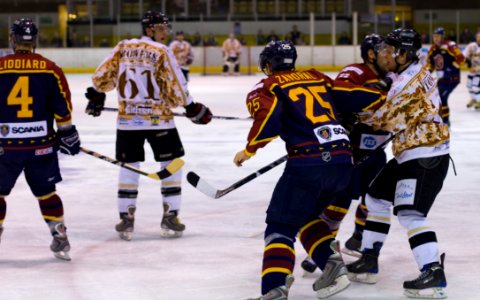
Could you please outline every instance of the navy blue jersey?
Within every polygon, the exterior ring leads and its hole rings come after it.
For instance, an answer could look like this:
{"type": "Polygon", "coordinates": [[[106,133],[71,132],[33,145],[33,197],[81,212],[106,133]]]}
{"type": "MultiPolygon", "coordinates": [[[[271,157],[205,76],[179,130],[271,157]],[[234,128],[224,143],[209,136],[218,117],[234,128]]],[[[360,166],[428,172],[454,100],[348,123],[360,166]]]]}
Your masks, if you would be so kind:
{"type": "Polygon", "coordinates": [[[455,42],[451,41],[443,41],[440,45],[432,44],[428,52],[427,59],[428,68],[432,72],[436,70],[439,84],[452,83],[460,83],[460,68],[461,64],[465,61],[465,58],[455,42]]]}
{"type": "Polygon", "coordinates": [[[338,113],[358,112],[366,110],[371,110],[380,105],[384,97],[379,91],[355,85],[341,81],[335,81],[324,74],[312,69],[305,71],[292,71],[280,72],[270,76],[257,84],[247,97],[247,106],[254,122],[249,134],[246,149],[247,155],[253,155],[256,151],[278,136],[285,141],[289,157],[289,164],[306,165],[316,165],[330,163],[351,163],[351,147],[346,131],[339,123],[337,119],[338,113]]]}
{"type": "Polygon", "coordinates": [[[63,71],[54,63],[38,54],[29,54],[12,54],[0,58],[0,152],[8,153],[20,153],[33,156],[48,154],[55,150],[56,142],[55,138],[54,119],[59,127],[71,125],[71,94],[63,71]]]}

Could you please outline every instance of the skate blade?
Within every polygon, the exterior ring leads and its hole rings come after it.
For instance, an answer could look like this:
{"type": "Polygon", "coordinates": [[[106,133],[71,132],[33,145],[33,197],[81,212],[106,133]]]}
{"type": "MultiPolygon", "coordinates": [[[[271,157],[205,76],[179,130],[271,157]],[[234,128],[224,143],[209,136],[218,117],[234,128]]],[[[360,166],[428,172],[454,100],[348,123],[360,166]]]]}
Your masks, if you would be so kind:
{"type": "Polygon", "coordinates": [[[404,295],[410,298],[429,299],[442,299],[447,298],[447,295],[445,290],[442,286],[437,288],[429,288],[420,290],[410,289],[405,289],[404,291],[404,295]]]}
{"type": "Polygon", "coordinates": [[[125,232],[119,232],[119,235],[120,239],[127,241],[131,241],[133,236],[133,232],[129,232],[127,231],[125,232]]]}
{"type": "Polygon", "coordinates": [[[378,274],[372,273],[352,273],[348,272],[347,274],[349,280],[361,283],[371,284],[375,284],[377,282],[378,278],[378,274]]]}
{"type": "Polygon", "coordinates": [[[347,248],[342,248],[341,252],[347,255],[359,258],[362,256],[362,253],[358,251],[349,249],[347,248]]]}
{"type": "Polygon", "coordinates": [[[71,261],[71,257],[69,256],[68,252],[62,251],[58,251],[60,252],[53,252],[55,258],[57,258],[61,260],[70,261],[71,261]]]}
{"type": "Polygon", "coordinates": [[[161,229],[160,233],[161,237],[166,238],[179,238],[183,235],[183,231],[174,231],[170,229],[162,228],[161,229]]]}
{"type": "Polygon", "coordinates": [[[349,279],[348,279],[347,275],[342,275],[335,279],[335,280],[333,284],[324,288],[320,289],[316,291],[317,296],[319,299],[323,299],[327,298],[344,290],[349,287],[350,283],[349,279]]]}

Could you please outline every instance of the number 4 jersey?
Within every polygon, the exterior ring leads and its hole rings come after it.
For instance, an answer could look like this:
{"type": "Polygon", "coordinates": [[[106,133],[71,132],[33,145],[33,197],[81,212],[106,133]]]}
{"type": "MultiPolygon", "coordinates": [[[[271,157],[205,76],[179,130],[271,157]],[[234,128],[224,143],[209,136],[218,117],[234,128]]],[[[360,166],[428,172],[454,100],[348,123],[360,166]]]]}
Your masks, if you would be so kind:
{"type": "Polygon", "coordinates": [[[150,130],[175,128],[171,109],[176,107],[189,105],[193,100],[188,91],[186,81],[174,56],[167,46],[154,41],[148,37],[144,36],[140,39],[133,39],[120,41],[107,58],[100,64],[92,78],[93,84],[98,91],[107,92],[117,88],[119,107],[119,112],[117,120],[117,128],[121,130],[150,130]]]}
{"type": "Polygon", "coordinates": [[[58,127],[71,124],[71,97],[68,84],[62,70],[54,63],[38,54],[12,54],[0,58],[0,155],[7,153],[22,151],[22,154],[33,155],[41,155],[52,153],[56,144],[53,122],[56,121],[58,127]]]}
{"type": "Polygon", "coordinates": [[[313,69],[305,71],[290,71],[278,72],[259,82],[247,96],[247,107],[254,121],[248,136],[248,143],[246,147],[247,154],[252,155],[256,152],[258,148],[263,147],[270,141],[279,136],[285,141],[290,165],[311,165],[343,163],[351,163],[351,147],[346,131],[339,123],[337,119],[338,113],[355,112],[367,110],[372,110],[381,105],[384,96],[377,90],[355,85],[342,81],[336,81],[313,69]]]}

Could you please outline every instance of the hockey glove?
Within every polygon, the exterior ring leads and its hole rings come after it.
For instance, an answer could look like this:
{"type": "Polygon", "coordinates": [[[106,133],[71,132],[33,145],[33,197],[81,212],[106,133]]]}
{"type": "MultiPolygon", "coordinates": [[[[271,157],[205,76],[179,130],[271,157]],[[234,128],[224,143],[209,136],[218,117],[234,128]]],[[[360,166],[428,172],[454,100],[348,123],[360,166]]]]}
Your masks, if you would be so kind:
{"type": "Polygon", "coordinates": [[[105,104],[105,100],[106,96],[105,93],[101,92],[97,92],[93,87],[88,87],[86,92],[85,95],[88,100],[89,98],[89,101],[85,110],[86,113],[95,117],[100,116],[105,104]]]}
{"type": "Polygon", "coordinates": [[[66,154],[71,155],[75,155],[79,153],[80,149],[80,141],[78,133],[75,126],[73,124],[69,129],[65,130],[58,129],[57,133],[57,137],[59,142],[60,148],[60,152],[66,154]]]}
{"type": "Polygon", "coordinates": [[[212,117],[212,114],[209,108],[204,105],[204,104],[192,102],[192,103],[186,106],[186,117],[188,117],[193,123],[198,124],[207,124],[211,121],[212,117]]]}

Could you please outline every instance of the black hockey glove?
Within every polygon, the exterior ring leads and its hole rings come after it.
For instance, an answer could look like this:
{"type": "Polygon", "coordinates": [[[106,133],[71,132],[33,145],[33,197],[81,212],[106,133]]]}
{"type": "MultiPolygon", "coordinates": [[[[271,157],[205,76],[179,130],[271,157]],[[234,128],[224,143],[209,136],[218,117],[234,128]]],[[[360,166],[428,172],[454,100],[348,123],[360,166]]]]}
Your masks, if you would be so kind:
{"type": "Polygon", "coordinates": [[[79,153],[80,149],[80,141],[78,133],[75,126],[71,125],[73,126],[66,130],[61,130],[60,128],[57,132],[57,137],[59,142],[60,148],[60,152],[66,154],[71,155],[75,155],[79,153]]]}
{"type": "Polygon", "coordinates": [[[97,92],[93,87],[88,87],[86,92],[85,95],[88,100],[89,98],[89,101],[85,110],[85,114],[86,113],[95,117],[100,116],[105,104],[105,100],[106,96],[105,93],[101,92],[97,92]]]}
{"type": "Polygon", "coordinates": [[[375,88],[379,90],[388,92],[392,84],[393,80],[389,77],[388,76],[377,82],[367,84],[366,86],[368,87],[375,88]]]}
{"type": "Polygon", "coordinates": [[[192,102],[192,103],[186,106],[186,117],[188,117],[193,123],[198,124],[207,124],[211,121],[212,117],[212,114],[209,108],[204,105],[204,104],[192,102]]]}

